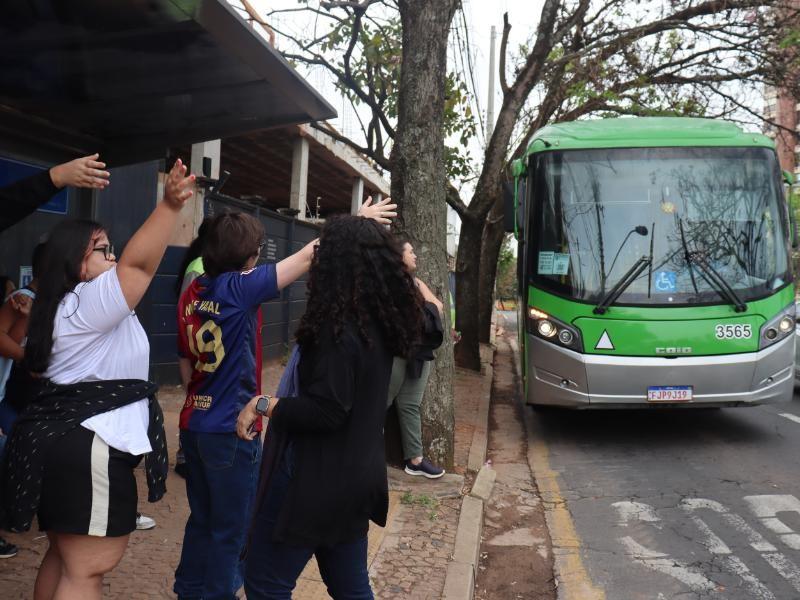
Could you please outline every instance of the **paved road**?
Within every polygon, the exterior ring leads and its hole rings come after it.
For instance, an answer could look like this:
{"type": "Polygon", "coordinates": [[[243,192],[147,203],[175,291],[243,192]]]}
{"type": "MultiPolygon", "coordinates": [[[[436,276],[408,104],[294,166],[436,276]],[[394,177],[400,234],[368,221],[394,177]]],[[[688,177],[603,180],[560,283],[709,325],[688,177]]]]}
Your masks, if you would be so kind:
{"type": "Polygon", "coordinates": [[[535,411],[527,406],[530,441],[538,444],[538,460],[555,473],[560,493],[580,545],[580,563],[591,581],[610,600],[693,598],[765,600],[800,598],[800,396],[783,405],[719,410],[623,411],[591,412],[535,411]]]}
{"type": "MultiPolygon", "coordinates": [[[[526,409],[533,463],[548,477],[553,474],[556,488],[569,522],[565,528],[564,519],[551,519],[560,530],[552,531],[556,547],[578,541],[580,563],[593,587],[611,600],[691,598],[764,600],[800,598],[800,394],[789,403],[759,407],[715,410],[662,410],[583,412],[526,409]]],[[[514,331],[516,318],[510,313],[500,315],[507,331],[514,331]]],[[[542,478],[540,489],[551,484],[542,478]]]]}

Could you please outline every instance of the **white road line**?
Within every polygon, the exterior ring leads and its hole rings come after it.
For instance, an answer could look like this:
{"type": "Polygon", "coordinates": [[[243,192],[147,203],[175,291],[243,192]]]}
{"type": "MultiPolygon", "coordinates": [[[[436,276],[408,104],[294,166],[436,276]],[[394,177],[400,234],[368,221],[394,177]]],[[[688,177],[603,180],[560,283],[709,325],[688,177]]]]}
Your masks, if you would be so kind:
{"type": "Polygon", "coordinates": [[[618,526],[627,526],[629,522],[635,520],[654,523],[660,521],[653,507],[647,504],[643,503],[628,501],[622,501],[611,504],[611,506],[618,510],[619,516],[618,526]]]}
{"type": "Polygon", "coordinates": [[[691,511],[703,508],[709,509],[720,514],[729,525],[747,537],[751,547],[760,552],[773,552],[777,550],[773,545],[768,542],[756,531],[740,516],[729,512],[725,507],[718,502],[706,499],[697,498],[683,500],[681,504],[685,510],[691,511]]]}
{"type": "Polygon", "coordinates": [[[745,563],[737,556],[732,554],[730,549],[710,528],[701,518],[694,514],[689,514],[690,519],[701,532],[705,534],[707,540],[704,544],[712,554],[721,556],[727,571],[736,575],[745,583],[750,592],[750,598],[761,600],[772,600],[776,598],[763,583],[755,577],[745,563]]]}
{"type": "Polygon", "coordinates": [[[796,415],[789,413],[778,413],[779,415],[780,416],[799,424],[800,424],[800,418],[796,415]]]}
{"type": "Polygon", "coordinates": [[[699,498],[682,500],[681,506],[688,512],[703,508],[709,509],[720,514],[731,527],[747,537],[752,548],[758,551],[767,563],[771,566],[798,591],[800,591],[800,570],[794,563],[781,553],[759,533],[746,523],[742,517],[729,511],[721,504],[715,501],[699,498]]]}
{"type": "Polygon", "coordinates": [[[800,514],[800,500],[792,495],[758,495],[756,496],[747,496],[743,498],[766,528],[777,534],[786,545],[795,550],[800,550],[800,536],[776,516],[778,512],[794,512],[800,514]]]}
{"type": "Polygon", "coordinates": [[[729,571],[737,575],[746,583],[752,598],[760,600],[773,600],[776,598],[769,589],[752,574],[744,562],[735,555],[730,555],[723,558],[726,563],[729,571]]]}
{"type": "Polygon", "coordinates": [[[718,587],[701,573],[694,571],[684,564],[663,554],[650,550],[639,544],[630,537],[619,538],[628,554],[637,562],[650,569],[670,576],[680,581],[689,587],[694,593],[710,593],[718,587]]]}

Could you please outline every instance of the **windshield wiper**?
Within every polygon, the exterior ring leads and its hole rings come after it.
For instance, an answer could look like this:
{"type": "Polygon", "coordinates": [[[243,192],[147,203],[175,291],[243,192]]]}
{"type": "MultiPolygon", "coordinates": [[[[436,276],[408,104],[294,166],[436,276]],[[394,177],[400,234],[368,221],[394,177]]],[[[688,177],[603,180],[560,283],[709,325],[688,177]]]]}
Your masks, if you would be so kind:
{"type": "Polygon", "coordinates": [[[652,261],[648,256],[641,256],[629,269],[593,310],[594,314],[604,314],[610,305],[614,303],[617,299],[638,277],[652,261]]]}
{"type": "Polygon", "coordinates": [[[688,262],[695,264],[701,269],[703,276],[712,288],[724,299],[734,305],[735,312],[743,312],[747,310],[746,304],[742,301],[733,289],[721,276],[718,271],[707,262],[705,255],[699,252],[692,252],[687,255],[688,262]]]}

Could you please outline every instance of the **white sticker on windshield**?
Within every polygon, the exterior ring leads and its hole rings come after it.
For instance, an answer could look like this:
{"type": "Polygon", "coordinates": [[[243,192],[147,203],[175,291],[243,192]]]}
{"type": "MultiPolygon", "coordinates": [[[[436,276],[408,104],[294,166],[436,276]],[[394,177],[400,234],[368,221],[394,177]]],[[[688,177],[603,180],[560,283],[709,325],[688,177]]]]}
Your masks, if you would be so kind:
{"type": "Polygon", "coordinates": [[[554,274],[553,270],[555,253],[553,252],[539,252],[538,259],[538,274],[542,274],[549,275],[554,274]]]}
{"type": "Polygon", "coordinates": [[[568,272],[570,261],[570,255],[563,253],[554,253],[554,259],[553,264],[552,273],[556,275],[566,275],[568,272]]]}

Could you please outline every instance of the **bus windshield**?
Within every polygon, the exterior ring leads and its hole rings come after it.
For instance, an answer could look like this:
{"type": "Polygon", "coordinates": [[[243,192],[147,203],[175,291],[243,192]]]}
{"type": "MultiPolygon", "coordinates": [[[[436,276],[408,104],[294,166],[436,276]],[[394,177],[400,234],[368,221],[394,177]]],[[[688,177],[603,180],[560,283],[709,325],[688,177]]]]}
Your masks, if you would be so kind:
{"type": "Polygon", "coordinates": [[[764,297],[791,281],[787,217],[775,154],[767,148],[700,148],[694,147],[579,150],[541,153],[532,158],[531,165],[529,273],[533,283],[549,291],[587,302],[599,302],[643,257],[650,262],[624,290],[615,303],[633,305],[670,305],[726,302],[701,262],[715,271],[744,302],[764,297]]]}

